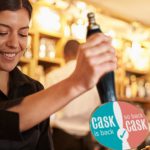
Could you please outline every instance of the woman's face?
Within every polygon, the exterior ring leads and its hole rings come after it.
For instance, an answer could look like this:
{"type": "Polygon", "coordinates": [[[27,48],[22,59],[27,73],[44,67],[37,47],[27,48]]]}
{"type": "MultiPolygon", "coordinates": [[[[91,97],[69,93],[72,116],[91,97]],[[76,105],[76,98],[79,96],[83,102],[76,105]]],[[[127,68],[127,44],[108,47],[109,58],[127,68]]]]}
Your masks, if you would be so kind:
{"type": "Polygon", "coordinates": [[[0,71],[6,71],[8,72],[14,69],[14,68],[17,64],[19,62],[20,58],[23,54],[25,49],[26,49],[27,43],[27,39],[29,27],[29,16],[27,10],[26,10],[23,8],[16,11],[1,11],[0,14],[0,71]]]}

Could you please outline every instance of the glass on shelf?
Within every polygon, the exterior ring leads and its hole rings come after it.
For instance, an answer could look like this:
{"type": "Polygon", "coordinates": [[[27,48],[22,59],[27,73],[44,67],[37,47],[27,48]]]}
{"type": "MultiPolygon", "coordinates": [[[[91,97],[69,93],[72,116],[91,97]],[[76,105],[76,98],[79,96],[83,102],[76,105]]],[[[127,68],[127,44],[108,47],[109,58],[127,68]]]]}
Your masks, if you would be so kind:
{"type": "Polygon", "coordinates": [[[71,36],[77,39],[81,40],[85,40],[86,38],[87,27],[86,24],[83,24],[82,21],[80,22],[74,22],[71,26],[71,36]]]}
{"type": "Polygon", "coordinates": [[[52,40],[47,40],[47,49],[46,56],[50,58],[55,58],[56,53],[55,50],[55,45],[56,43],[52,40]]]}
{"type": "Polygon", "coordinates": [[[125,78],[124,82],[125,88],[125,97],[130,98],[132,97],[131,89],[130,82],[129,78],[125,78]]]}
{"type": "Polygon", "coordinates": [[[39,56],[41,58],[47,57],[50,58],[55,58],[56,52],[55,48],[56,46],[56,41],[52,39],[46,38],[41,38],[40,41],[39,56]]]}
{"type": "Polygon", "coordinates": [[[138,82],[138,96],[142,98],[146,96],[146,91],[144,85],[144,80],[142,79],[141,78],[138,82]]]}
{"type": "Polygon", "coordinates": [[[32,53],[31,49],[32,37],[31,35],[28,35],[27,46],[26,51],[25,49],[24,57],[28,59],[32,58],[32,53]]]}
{"type": "Polygon", "coordinates": [[[134,70],[141,71],[148,71],[150,67],[150,57],[148,49],[142,47],[140,42],[136,41],[132,41],[132,45],[127,47],[126,48],[124,52],[124,63],[127,68],[133,68],[134,70]]]}
{"type": "Polygon", "coordinates": [[[39,53],[39,57],[42,58],[46,57],[46,39],[45,38],[41,38],[40,40],[39,53]]]}
{"type": "Polygon", "coordinates": [[[135,75],[131,75],[130,77],[131,85],[131,93],[132,97],[137,97],[138,87],[137,83],[137,79],[135,75]]]}
{"type": "Polygon", "coordinates": [[[150,97],[150,82],[147,81],[145,84],[146,97],[150,97]]]}
{"type": "Polygon", "coordinates": [[[24,57],[28,59],[32,58],[32,53],[30,47],[29,49],[27,48],[25,53],[24,56],[24,57]]]}

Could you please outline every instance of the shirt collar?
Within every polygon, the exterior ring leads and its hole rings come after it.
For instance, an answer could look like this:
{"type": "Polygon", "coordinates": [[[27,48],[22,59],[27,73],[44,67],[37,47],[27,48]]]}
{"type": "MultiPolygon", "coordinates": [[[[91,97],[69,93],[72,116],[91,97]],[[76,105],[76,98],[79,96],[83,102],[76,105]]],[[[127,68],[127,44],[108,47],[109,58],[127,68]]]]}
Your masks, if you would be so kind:
{"type": "Polygon", "coordinates": [[[16,67],[15,69],[10,72],[9,80],[9,84],[13,86],[14,88],[14,86],[17,87],[23,86],[25,84],[31,84],[29,80],[28,79],[25,74],[24,74],[16,67]]]}

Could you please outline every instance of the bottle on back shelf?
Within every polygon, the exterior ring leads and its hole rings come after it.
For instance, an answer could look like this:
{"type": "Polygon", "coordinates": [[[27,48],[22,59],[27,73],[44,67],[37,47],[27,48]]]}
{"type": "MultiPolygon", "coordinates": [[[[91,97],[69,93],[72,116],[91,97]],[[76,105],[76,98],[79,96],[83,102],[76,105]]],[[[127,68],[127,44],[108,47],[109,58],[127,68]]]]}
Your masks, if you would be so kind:
{"type": "MultiPolygon", "coordinates": [[[[98,92],[102,103],[108,102],[111,101],[115,101],[117,100],[115,91],[114,78],[114,72],[110,72],[106,74],[100,79],[100,80],[97,85],[98,92]]],[[[99,25],[97,24],[95,20],[95,16],[94,13],[90,12],[90,14],[89,12],[87,16],[88,18],[88,24],[89,22],[87,29],[87,38],[92,35],[99,32],[102,32],[99,25]]]]}

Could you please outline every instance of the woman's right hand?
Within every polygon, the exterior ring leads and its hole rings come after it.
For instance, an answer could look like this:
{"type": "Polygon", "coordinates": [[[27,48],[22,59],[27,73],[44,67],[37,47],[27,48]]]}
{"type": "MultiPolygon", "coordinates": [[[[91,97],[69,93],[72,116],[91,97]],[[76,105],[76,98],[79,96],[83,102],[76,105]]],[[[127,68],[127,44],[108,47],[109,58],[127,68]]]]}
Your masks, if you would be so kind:
{"type": "Polygon", "coordinates": [[[111,44],[111,38],[107,36],[102,33],[96,33],[88,38],[86,42],[86,43],[80,45],[78,50],[79,50],[78,56],[77,59],[77,63],[76,68],[71,77],[74,81],[75,85],[82,90],[85,91],[91,88],[95,85],[96,85],[100,78],[106,73],[114,70],[117,66],[117,60],[115,55],[115,51],[111,44]]]}

